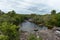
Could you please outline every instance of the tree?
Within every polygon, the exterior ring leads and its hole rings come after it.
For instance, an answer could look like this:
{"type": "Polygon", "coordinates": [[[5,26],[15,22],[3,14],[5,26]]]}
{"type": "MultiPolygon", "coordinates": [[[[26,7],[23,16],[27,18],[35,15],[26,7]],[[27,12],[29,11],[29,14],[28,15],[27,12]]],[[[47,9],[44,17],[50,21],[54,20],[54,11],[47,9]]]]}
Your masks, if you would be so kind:
{"type": "Polygon", "coordinates": [[[51,13],[52,14],[56,14],[56,10],[52,10],[51,13]]]}
{"type": "Polygon", "coordinates": [[[13,17],[16,13],[13,9],[12,11],[9,11],[8,14],[9,16],[13,17]]]}
{"type": "Polygon", "coordinates": [[[4,14],[4,12],[0,10],[0,15],[4,14]]]}

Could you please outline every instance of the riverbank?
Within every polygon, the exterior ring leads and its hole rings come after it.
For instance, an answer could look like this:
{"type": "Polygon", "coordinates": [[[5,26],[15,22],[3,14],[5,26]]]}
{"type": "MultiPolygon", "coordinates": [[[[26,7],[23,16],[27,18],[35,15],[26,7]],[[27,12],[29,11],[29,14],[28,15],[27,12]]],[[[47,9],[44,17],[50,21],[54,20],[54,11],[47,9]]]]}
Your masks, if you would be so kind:
{"type": "MultiPolygon", "coordinates": [[[[56,33],[52,31],[54,30],[48,30],[50,29],[46,30],[40,30],[37,32],[36,33],[38,33],[39,37],[40,37],[44,40],[60,40],[60,37],[59,37],[55,34],[56,33]]],[[[30,33],[28,32],[23,32],[22,31],[20,39],[23,40],[23,39],[26,40],[27,40],[28,37],[30,33]],[[21,39],[22,36],[24,38],[21,39]]],[[[34,32],[33,34],[36,35],[34,32]]]]}

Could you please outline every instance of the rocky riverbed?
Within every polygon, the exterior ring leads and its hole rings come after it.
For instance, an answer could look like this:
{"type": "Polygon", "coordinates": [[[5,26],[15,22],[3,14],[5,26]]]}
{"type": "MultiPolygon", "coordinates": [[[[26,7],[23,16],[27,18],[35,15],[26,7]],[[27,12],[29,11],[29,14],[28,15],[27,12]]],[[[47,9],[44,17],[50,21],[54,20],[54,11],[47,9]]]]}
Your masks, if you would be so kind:
{"type": "MultiPolygon", "coordinates": [[[[43,40],[60,40],[60,37],[58,35],[57,36],[53,30],[41,30],[35,33],[38,33],[39,36],[42,37],[43,40]]],[[[20,38],[20,40],[27,40],[27,39],[29,35],[29,33],[27,32],[22,32],[20,38]]],[[[34,34],[36,35],[37,34],[33,33],[34,34]]]]}
{"type": "Polygon", "coordinates": [[[60,40],[60,36],[59,38],[58,35],[57,36],[53,30],[43,30],[39,32],[41,37],[44,39],[42,40],[60,40]]]}

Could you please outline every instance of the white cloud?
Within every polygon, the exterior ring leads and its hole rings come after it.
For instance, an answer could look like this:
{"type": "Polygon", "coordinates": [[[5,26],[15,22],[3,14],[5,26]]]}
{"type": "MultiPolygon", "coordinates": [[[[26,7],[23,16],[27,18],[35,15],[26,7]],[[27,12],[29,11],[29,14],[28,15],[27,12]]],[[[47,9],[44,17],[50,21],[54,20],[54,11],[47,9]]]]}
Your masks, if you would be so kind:
{"type": "Polygon", "coordinates": [[[58,4],[60,4],[60,0],[48,0],[47,3],[47,5],[51,6],[52,8],[60,10],[58,9],[60,9],[60,5],[58,4]]]}
{"type": "MultiPolygon", "coordinates": [[[[25,12],[25,13],[31,13],[31,12],[34,12],[32,10],[27,10],[31,8],[33,9],[35,7],[36,10],[35,10],[36,13],[38,13],[38,11],[42,11],[42,13],[45,13],[45,12],[43,12],[43,10],[52,10],[52,9],[56,9],[58,11],[59,10],[60,11],[60,5],[59,4],[60,4],[60,0],[0,0],[0,9],[6,12],[10,10],[14,10],[18,12],[18,11],[23,11],[21,13],[24,13],[25,12]],[[28,12],[28,11],[30,11],[28,12]],[[33,8],[32,8],[33,7],[33,8]]],[[[46,11],[47,13],[48,11],[46,11]]],[[[20,12],[19,13],[20,13],[20,12]]]]}

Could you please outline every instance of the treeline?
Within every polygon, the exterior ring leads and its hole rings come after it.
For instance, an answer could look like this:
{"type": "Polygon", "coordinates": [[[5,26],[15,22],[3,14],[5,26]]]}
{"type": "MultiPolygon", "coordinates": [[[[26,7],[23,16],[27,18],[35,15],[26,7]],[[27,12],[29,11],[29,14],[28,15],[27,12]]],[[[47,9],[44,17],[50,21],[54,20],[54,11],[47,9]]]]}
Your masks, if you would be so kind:
{"type": "Polygon", "coordinates": [[[53,10],[52,9],[51,14],[40,15],[32,14],[29,16],[32,18],[32,22],[33,22],[39,25],[43,25],[49,28],[50,29],[52,29],[54,27],[60,27],[60,12],[57,13],[56,10],[53,10]]]}

